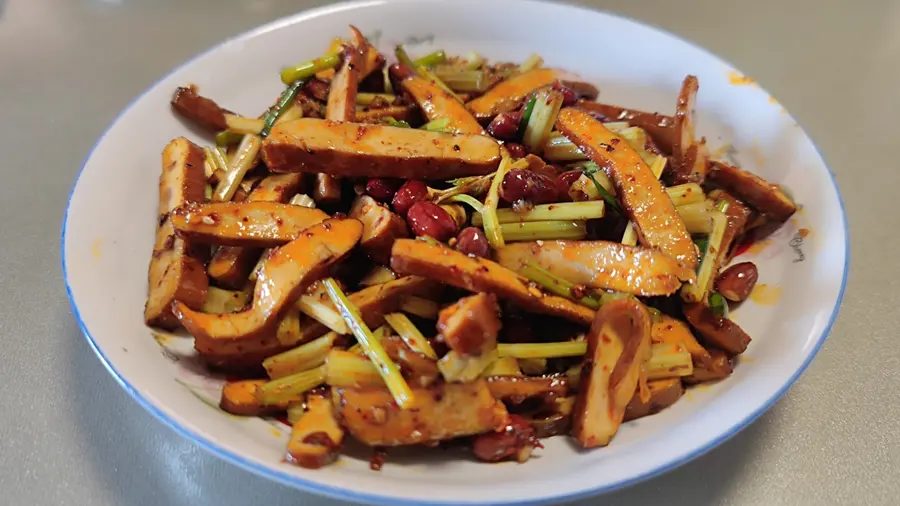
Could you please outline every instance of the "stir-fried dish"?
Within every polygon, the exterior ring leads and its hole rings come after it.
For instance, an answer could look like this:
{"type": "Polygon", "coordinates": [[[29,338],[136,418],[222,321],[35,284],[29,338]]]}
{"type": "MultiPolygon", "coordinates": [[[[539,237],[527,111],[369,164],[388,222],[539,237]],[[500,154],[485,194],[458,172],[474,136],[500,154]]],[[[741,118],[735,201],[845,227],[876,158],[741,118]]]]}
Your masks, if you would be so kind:
{"type": "Polygon", "coordinates": [[[394,445],[463,445],[482,461],[527,460],[546,437],[569,435],[584,449],[608,445],[623,422],[657,413],[681,398],[687,386],[725,379],[751,339],[729,316],[729,308],[747,299],[759,275],[751,262],[728,265],[738,246],[787,220],[797,208],[779,187],[710,155],[705,138],[695,135],[693,110],[700,83],[687,75],[669,116],[596,101],[600,91],[568,71],[545,67],[537,54],[520,63],[491,63],[477,53],[454,57],[439,51],[413,58],[399,45],[392,64],[353,26],[347,39],[335,39],[322,57],[283,70],[284,93],[257,118],[229,111],[191,86],[176,89],[171,104],[178,115],[211,134],[206,147],[178,137],[163,150],[158,220],[145,315],[148,326],[187,330],[209,368],[230,374],[221,396],[221,409],[240,416],[284,417],[293,425],[285,461],[313,469],[335,461],[347,437],[374,448],[378,456],[394,445]]]}

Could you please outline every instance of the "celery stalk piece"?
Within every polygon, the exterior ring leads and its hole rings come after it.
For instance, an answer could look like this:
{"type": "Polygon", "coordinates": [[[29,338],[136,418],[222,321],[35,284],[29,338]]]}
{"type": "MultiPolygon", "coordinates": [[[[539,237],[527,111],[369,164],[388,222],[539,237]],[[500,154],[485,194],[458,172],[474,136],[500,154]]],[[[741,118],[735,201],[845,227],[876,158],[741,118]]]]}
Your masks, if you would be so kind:
{"type": "Polygon", "coordinates": [[[697,282],[686,285],[681,289],[682,299],[687,302],[702,302],[710,289],[714,280],[716,263],[721,248],[724,235],[728,223],[727,216],[717,209],[711,211],[713,223],[707,246],[699,264],[697,282]]]}
{"type": "MultiPolygon", "coordinates": [[[[483,204],[475,198],[469,195],[465,194],[459,194],[453,195],[445,200],[451,202],[457,202],[464,203],[468,205],[475,211],[477,216],[479,216],[483,209],[483,204]]],[[[475,216],[473,215],[473,221],[475,216]]],[[[500,211],[498,209],[498,214],[500,211]]]]}
{"type": "Polygon", "coordinates": [[[531,222],[507,223],[499,224],[500,235],[507,241],[559,240],[561,239],[580,240],[587,237],[586,221],[533,221],[531,222]]]}
{"type": "Polygon", "coordinates": [[[450,88],[457,92],[470,93],[481,93],[485,91],[490,83],[484,71],[480,70],[435,70],[434,74],[438,77],[450,88]]]}
{"type": "Polygon", "coordinates": [[[693,363],[691,355],[680,345],[669,343],[655,343],[651,345],[650,357],[644,364],[644,370],[648,380],[687,376],[693,374],[693,363]]]}
{"type": "Polygon", "coordinates": [[[497,350],[500,357],[513,357],[518,359],[529,358],[550,358],[583,356],[587,351],[587,343],[583,341],[571,341],[567,342],[533,343],[518,343],[514,344],[502,343],[498,344],[497,350]]]}
{"type": "Polygon", "coordinates": [[[383,378],[398,405],[405,410],[412,407],[415,401],[413,392],[385,351],[380,342],[372,333],[361,317],[358,309],[352,304],[334,279],[328,277],[323,283],[332,302],[344,318],[345,322],[383,378]]]}
{"type": "Polygon", "coordinates": [[[445,380],[449,382],[469,382],[474,380],[479,377],[486,368],[498,358],[497,351],[493,350],[477,356],[464,356],[452,350],[438,361],[438,368],[445,380]]]}
{"type": "Polygon", "coordinates": [[[543,157],[550,161],[580,161],[588,159],[586,155],[569,139],[558,133],[552,133],[544,146],[543,157]]]}
{"type": "Polygon", "coordinates": [[[284,69],[281,73],[281,80],[286,85],[291,85],[300,80],[305,80],[311,78],[317,73],[323,70],[336,68],[340,63],[340,56],[336,54],[329,54],[324,56],[298,64],[298,65],[284,69]]]}
{"type": "Polygon", "coordinates": [[[390,268],[379,265],[374,267],[359,281],[358,285],[365,287],[381,284],[383,284],[396,279],[396,275],[390,268]]]}
{"type": "Polygon", "coordinates": [[[485,59],[478,53],[474,51],[470,51],[466,56],[466,63],[464,66],[464,70],[477,70],[481,68],[485,63],[485,59]]]}
{"type": "Polygon", "coordinates": [[[213,197],[215,201],[230,201],[234,195],[247,172],[255,166],[262,143],[261,139],[255,135],[245,135],[235,154],[224,179],[220,181],[215,190],[213,197]]]}
{"type": "Polygon", "coordinates": [[[441,118],[428,122],[420,128],[427,131],[436,132],[451,132],[450,127],[450,118],[441,118]]]}
{"type": "Polygon", "coordinates": [[[529,375],[541,375],[545,373],[547,368],[547,358],[518,358],[517,362],[523,373],[529,375]]]}
{"type": "Polygon", "coordinates": [[[518,68],[516,72],[523,73],[539,68],[543,65],[543,60],[541,56],[533,52],[518,68]]]}
{"type": "Polygon", "coordinates": [[[339,334],[335,332],[329,332],[323,336],[298,347],[270,357],[263,361],[263,366],[271,379],[276,379],[299,373],[319,366],[325,363],[326,358],[339,334]]]}
{"type": "Polygon", "coordinates": [[[316,297],[308,295],[303,295],[297,300],[296,305],[300,312],[326,326],[332,331],[345,335],[350,333],[341,314],[331,307],[324,303],[316,297]]]}
{"type": "Polygon", "coordinates": [[[503,247],[505,243],[496,214],[497,206],[499,202],[499,189],[504,177],[511,167],[511,161],[509,156],[504,155],[491,183],[483,208],[482,213],[484,230],[488,241],[493,248],[503,247]]]}
{"type": "Polygon", "coordinates": [[[394,329],[404,342],[414,351],[421,353],[427,357],[437,361],[437,355],[431,345],[409,318],[402,313],[392,313],[384,316],[385,321],[394,329]]]}
{"type": "Polygon", "coordinates": [[[401,45],[396,45],[395,48],[395,55],[397,59],[399,64],[406,67],[411,70],[418,71],[414,61],[410,58],[404,47],[401,45]]]}
{"type": "Polygon", "coordinates": [[[524,135],[533,112],[536,105],[536,96],[532,95],[524,107],[517,134],[517,137],[522,138],[524,135]]]}
{"type": "Polygon", "coordinates": [[[265,405],[273,405],[285,402],[302,394],[324,383],[325,379],[325,370],[324,366],[320,366],[313,369],[277,379],[261,385],[257,391],[258,400],[265,405]]]}
{"type": "Polygon", "coordinates": [[[519,363],[514,357],[501,357],[492,362],[481,374],[481,377],[500,376],[522,376],[522,371],[520,370],[519,363]]]}
{"type": "Polygon", "coordinates": [[[668,196],[669,196],[675,206],[678,207],[690,204],[694,204],[705,201],[706,197],[700,185],[693,183],[688,183],[680,185],[665,188],[668,196]]]}
{"type": "Polygon", "coordinates": [[[574,284],[553,274],[535,263],[530,261],[518,271],[521,275],[540,286],[542,288],[551,293],[564,297],[588,307],[592,309],[599,309],[602,304],[601,300],[591,295],[587,295],[580,297],[576,297],[573,293],[574,284]]]}
{"type": "Polygon", "coordinates": [[[221,132],[216,135],[215,140],[216,145],[221,147],[225,147],[233,145],[240,143],[243,138],[242,134],[226,130],[221,132]]]}
{"type": "Polygon", "coordinates": [[[259,134],[264,127],[264,120],[255,118],[251,118],[230,114],[224,114],[228,131],[243,134],[259,134]]]}
{"type": "Polygon", "coordinates": [[[413,61],[414,66],[431,67],[447,62],[447,57],[446,53],[442,50],[436,51],[421,57],[413,61]]]}
{"type": "Polygon", "coordinates": [[[729,318],[729,307],[727,302],[723,296],[717,292],[713,291],[709,293],[708,304],[711,310],[718,316],[724,318],[729,318]]]}
{"type": "Polygon", "coordinates": [[[403,312],[417,316],[426,319],[436,319],[440,309],[438,304],[434,301],[420,297],[408,295],[400,298],[398,309],[403,312]]]}
{"type": "Polygon", "coordinates": [[[289,200],[289,204],[293,205],[302,206],[315,209],[316,207],[315,201],[312,198],[305,194],[297,194],[289,200]]]}
{"type": "Polygon", "coordinates": [[[684,205],[675,208],[684,223],[689,233],[694,234],[710,234],[713,227],[713,213],[715,209],[708,200],[702,202],[684,205]]]}
{"type": "Polygon", "coordinates": [[[549,88],[538,91],[534,98],[534,105],[524,131],[522,141],[529,151],[539,155],[547,142],[563,103],[564,98],[561,92],[549,88]]]}
{"type": "MultiPolygon", "coordinates": [[[[499,224],[545,221],[577,221],[602,218],[605,214],[605,203],[599,200],[594,201],[570,202],[536,205],[527,211],[519,213],[511,209],[499,209],[496,213],[499,224]]],[[[480,213],[472,215],[472,225],[477,226],[483,225],[483,219],[480,213]]]]}
{"type": "Polygon", "coordinates": [[[346,351],[334,349],[328,353],[325,365],[325,383],[334,387],[361,387],[370,386],[379,387],[384,386],[385,382],[378,369],[372,362],[350,350],[346,351]]]}

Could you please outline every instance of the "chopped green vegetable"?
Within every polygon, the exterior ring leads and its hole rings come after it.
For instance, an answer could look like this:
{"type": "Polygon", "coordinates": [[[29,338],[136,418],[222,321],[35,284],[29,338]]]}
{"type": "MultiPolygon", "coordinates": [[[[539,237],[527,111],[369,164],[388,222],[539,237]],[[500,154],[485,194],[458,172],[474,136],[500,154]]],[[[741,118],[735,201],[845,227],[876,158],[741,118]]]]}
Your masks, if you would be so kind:
{"type": "Polygon", "coordinates": [[[330,54],[315,59],[304,62],[295,66],[284,69],[281,74],[281,80],[286,85],[292,85],[298,81],[308,79],[312,77],[317,73],[324,70],[336,68],[340,63],[340,56],[336,54],[330,54]]]}
{"type": "Polygon", "coordinates": [[[221,147],[225,147],[237,144],[243,139],[243,135],[239,133],[225,130],[218,133],[215,138],[216,145],[221,147]]]}
{"type": "Polygon", "coordinates": [[[482,67],[485,63],[485,59],[481,55],[474,51],[470,51],[466,57],[466,63],[464,66],[464,70],[476,70],[482,67]]]}
{"type": "Polygon", "coordinates": [[[325,363],[326,356],[332,348],[339,335],[335,332],[329,332],[323,336],[298,347],[270,357],[263,361],[263,366],[271,379],[276,379],[299,373],[319,366],[325,363]]]}
{"type": "Polygon", "coordinates": [[[713,312],[717,316],[724,318],[729,318],[729,308],[726,300],[720,293],[713,291],[709,295],[708,302],[709,300],[709,307],[713,312]]]}
{"type": "Polygon", "coordinates": [[[281,114],[287,109],[296,96],[297,92],[304,86],[305,80],[299,80],[287,87],[280,97],[278,102],[267,112],[264,118],[264,125],[259,133],[260,137],[265,138],[269,133],[272,127],[281,114]]]}
{"type": "Polygon", "coordinates": [[[288,401],[320,385],[325,382],[325,370],[324,366],[319,366],[314,369],[283,377],[266,383],[260,386],[257,392],[258,401],[265,405],[274,405],[288,401]]]}
{"type": "Polygon", "coordinates": [[[591,295],[585,295],[581,297],[576,297],[574,291],[576,285],[555,275],[530,260],[528,263],[519,270],[520,274],[549,292],[581,304],[592,309],[599,309],[602,304],[601,300],[591,295]]]}
{"type": "Polygon", "coordinates": [[[480,93],[486,91],[490,81],[484,71],[478,70],[435,70],[435,74],[449,87],[454,90],[460,92],[473,92],[480,93]]]}
{"type": "Polygon", "coordinates": [[[427,67],[433,67],[440,64],[447,62],[447,55],[443,50],[439,50],[434,52],[416,59],[413,63],[416,67],[420,66],[427,67]]]}
{"type": "Polygon", "coordinates": [[[397,367],[386,353],[379,340],[375,337],[362,318],[358,309],[348,299],[336,281],[332,278],[328,278],[322,282],[332,302],[344,318],[346,324],[350,329],[384,380],[398,405],[405,410],[413,406],[414,400],[414,394],[400,373],[397,367]]]}
{"type": "Polygon", "coordinates": [[[247,172],[256,165],[257,159],[262,143],[260,137],[253,135],[245,135],[233,157],[225,178],[220,181],[216,188],[213,196],[215,201],[230,201],[234,195],[247,172]]]}
{"type": "Polygon", "coordinates": [[[396,100],[396,95],[387,93],[358,93],[356,99],[356,104],[363,105],[368,105],[372,104],[375,100],[380,98],[389,102],[396,100]]]}
{"type": "Polygon", "coordinates": [[[705,255],[709,242],[709,235],[702,235],[693,238],[693,243],[697,246],[699,253],[701,257],[705,255]]]}
{"type": "Polygon", "coordinates": [[[489,244],[494,248],[503,247],[505,243],[496,214],[497,206],[499,202],[499,189],[505,175],[511,168],[512,164],[509,156],[504,155],[498,169],[493,178],[482,210],[483,226],[489,244]]]}
{"type": "MultiPolygon", "coordinates": [[[[530,222],[502,223],[499,226],[500,233],[505,240],[510,241],[555,240],[566,239],[579,240],[587,237],[586,221],[532,221],[530,222]]],[[[493,219],[497,219],[495,212],[493,219]]]]}
{"type": "Polygon", "coordinates": [[[417,316],[426,319],[436,319],[440,308],[437,302],[419,296],[408,295],[400,298],[398,309],[403,312],[417,316]]]}
{"type": "Polygon", "coordinates": [[[517,134],[520,139],[524,136],[526,129],[534,110],[536,102],[536,96],[533,94],[526,104],[520,122],[517,134]]]}
{"type": "Polygon", "coordinates": [[[584,341],[570,341],[568,342],[532,343],[518,343],[514,344],[500,343],[497,347],[498,353],[500,357],[514,357],[518,359],[525,358],[545,358],[572,357],[583,356],[587,351],[587,343],[584,341]]]}
{"type": "Polygon", "coordinates": [[[698,266],[697,282],[685,285],[681,290],[681,297],[687,302],[702,302],[711,288],[715,274],[714,270],[717,264],[724,235],[728,222],[726,215],[718,210],[712,210],[711,215],[713,221],[712,230],[708,237],[708,244],[698,266]]]}
{"type": "Polygon", "coordinates": [[[450,125],[450,118],[442,118],[436,119],[427,123],[423,126],[421,128],[428,131],[435,132],[451,132],[450,125]]]}
{"type": "Polygon", "coordinates": [[[684,349],[681,345],[669,343],[653,343],[651,347],[649,359],[645,362],[643,368],[648,380],[688,376],[693,373],[693,362],[690,353],[684,349]]]}
{"type": "Polygon", "coordinates": [[[535,95],[532,109],[522,137],[522,143],[533,153],[540,154],[549,137],[563,103],[564,98],[561,92],[551,89],[539,90],[535,95]]]}
{"type": "Polygon", "coordinates": [[[591,180],[595,188],[609,207],[618,214],[622,215],[623,213],[622,209],[615,197],[600,184],[594,176],[595,173],[601,170],[599,166],[594,163],[591,166],[586,164],[584,169],[582,169],[583,173],[591,180]]]}
{"type": "Polygon", "coordinates": [[[384,316],[385,321],[393,328],[409,348],[424,355],[429,358],[436,360],[438,357],[428,341],[408,317],[402,313],[392,313],[384,316]]]}
{"type": "MultiPolygon", "coordinates": [[[[496,213],[499,224],[544,221],[560,221],[585,220],[602,218],[605,214],[605,201],[582,201],[535,205],[530,210],[523,212],[517,212],[511,209],[498,209],[496,213]]],[[[483,223],[483,217],[477,211],[472,217],[472,224],[480,227],[483,223]]]]}
{"type": "Polygon", "coordinates": [[[412,128],[406,121],[399,121],[392,117],[388,116],[381,119],[381,121],[390,126],[401,128],[412,128]]]}
{"type": "MultiPolygon", "coordinates": [[[[459,202],[464,203],[468,205],[476,212],[476,216],[481,216],[480,214],[483,210],[483,204],[472,196],[465,194],[457,194],[459,195],[454,195],[447,199],[447,201],[454,202],[459,202]]],[[[497,211],[499,217],[499,213],[503,210],[497,211]]],[[[474,215],[473,218],[473,224],[475,224],[474,221],[474,215]]],[[[479,225],[481,224],[479,219],[479,225]]]]}
{"type": "Polygon", "coordinates": [[[396,45],[395,48],[395,55],[397,59],[399,64],[408,68],[411,70],[416,71],[416,65],[414,61],[410,58],[408,54],[405,50],[402,45],[396,45]]]}
{"type": "Polygon", "coordinates": [[[519,66],[517,70],[519,73],[523,73],[539,68],[543,65],[543,60],[541,56],[535,53],[533,53],[519,66]]]}

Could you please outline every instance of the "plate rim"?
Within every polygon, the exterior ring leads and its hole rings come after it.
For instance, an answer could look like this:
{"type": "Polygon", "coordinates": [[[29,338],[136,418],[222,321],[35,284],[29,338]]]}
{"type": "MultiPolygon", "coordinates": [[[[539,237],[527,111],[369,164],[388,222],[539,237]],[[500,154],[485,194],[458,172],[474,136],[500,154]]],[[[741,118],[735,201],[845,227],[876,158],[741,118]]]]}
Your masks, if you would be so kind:
{"type": "MultiPolygon", "coordinates": [[[[410,0],[349,0],[332,5],[303,10],[271,21],[224,39],[184,60],[157,79],[129,102],[106,127],[85,157],[70,190],[62,222],[60,244],[62,275],[73,316],[90,347],[113,378],[133,399],[157,420],[184,438],[220,459],[259,476],[299,490],[335,499],[382,505],[419,505],[448,506],[460,504],[483,504],[477,500],[426,500],[397,498],[389,494],[357,492],[346,488],[331,486],[255,463],[235,451],[229,450],[202,434],[178,423],[155,405],[123,376],[100,347],[88,329],[81,315],[70,285],[66,260],[66,234],[72,199],[85,169],[99,147],[122,118],[132,111],[135,105],[163,81],[202,58],[234,42],[251,39],[262,34],[330,14],[390,3],[402,3],[410,0]]],[[[671,471],[705,454],[738,434],[771,408],[794,384],[810,365],[831,333],[842,303],[848,280],[851,254],[849,228],[845,203],[834,174],[817,143],[788,110],[788,115],[799,127],[822,162],[836,196],[842,223],[841,229],[844,246],[844,262],[839,291],[827,323],[803,362],[776,392],[753,412],[724,431],[719,437],[643,474],[572,493],[554,494],[527,501],[501,500],[491,504],[543,505],[565,502],[597,496],[634,485],[671,471]]],[[[598,13],[650,29],[680,41],[717,62],[740,72],[736,67],[709,49],[655,25],[602,9],[572,3],[546,0],[520,0],[521,3],[544,6],[556,6],[594,14],[598,13]]],[[[426,0],[432,3],[444,3],[448,0],[426,0]]]]}

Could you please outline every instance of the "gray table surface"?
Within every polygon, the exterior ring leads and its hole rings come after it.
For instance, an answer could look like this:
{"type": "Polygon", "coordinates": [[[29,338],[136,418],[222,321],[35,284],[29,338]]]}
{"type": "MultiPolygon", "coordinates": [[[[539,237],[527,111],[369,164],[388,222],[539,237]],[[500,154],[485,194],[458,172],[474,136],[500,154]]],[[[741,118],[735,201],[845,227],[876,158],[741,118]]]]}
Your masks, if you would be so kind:
{"type": "MultiPolygon", "coordinates": [[[[322,505],[336,504],[265,481],[212,457],[155,420],[125,394],[103,368],[80,334],[66,298],[60,273],[59,232],[67,196],[84,158],[105,127],[131,99],[180,62],[226,37],[317,3],[303,0],[0,0],[0,216],[4,246],[0,250],[0,329],[3,362],[0,371],[0,504],[181,505],[215,504],[322,505]]],[[[651,23],[708,47],[756,79],[797,117],[822,149],[837,178],[849,211],[853,255],[848,291],[832,335],[809,369],[781,401],[751,426],[719,448],[671,473],[595,501],[599,504],[745,505],[897,504],[900,462],[898,401],[900,353],[894,340],[900,315],[897,294],[900,263],[890,252],[900,247],[897,206],[900,171],[891,150],[896,147],[895,119],[900,105],[900,0],[752,0],[595,0],[584,3],[651,23]]]]}

